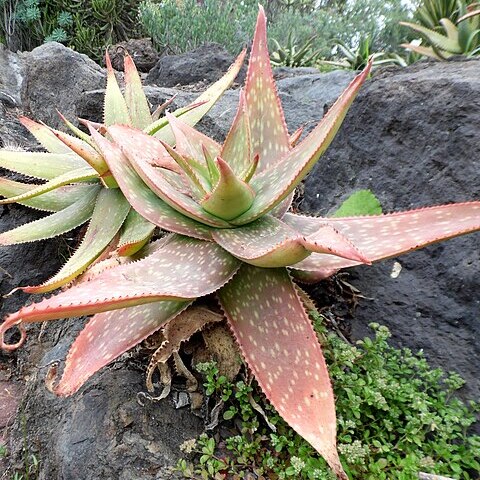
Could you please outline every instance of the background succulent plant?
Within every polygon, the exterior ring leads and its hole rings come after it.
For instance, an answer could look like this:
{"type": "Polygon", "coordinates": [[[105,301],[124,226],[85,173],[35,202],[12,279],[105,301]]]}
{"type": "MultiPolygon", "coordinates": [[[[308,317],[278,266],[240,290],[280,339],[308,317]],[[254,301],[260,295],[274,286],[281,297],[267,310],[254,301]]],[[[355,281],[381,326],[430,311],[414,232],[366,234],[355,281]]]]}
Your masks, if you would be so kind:
{"type": "Polygon", "coordinates": [[[403,25],[408,27],[421,35],[427,46],[422,45],[418,45],[412,42],[401,46],[414,52],[439,60],[444,60],[454,55],[460,55],[473,56],[480,53],[480,4],[476,3],[467,4],[464,0],[457,0],[455,12],[451,12],[451,18],[447,17],[441,19],[435,29],[428,28],[422,25],[408,22],[399,22],[403,25]],[[438,30],[445,32],[441,34],[438,30]]]}
{"type": "Polygon", "coordinates": [[[9,315],[0,327],[1,346],[6,349],[17,348],[25,338],[24,324],[74,316],[95,314],[75,341],[68,355],[62,377],[52,389],[60,396],[76,392],[91,375],[173,319],[200,297],[215,293],[241,351],[264,393],[285,420],[322,455],[339,478],[347,479],[336,450],[336,426],[334,397],[322,351],[293,278],[303,281],[318,281],[343,268],[389,258],[434,242],[480,229],[480,202],[447,205],[391,214],[361,217],[314,218],[288,213],[295,188],[308,173],[333,139],[358,91],[370,72],[371,62],[352,82],[311,133],[293,147],[273,80],[267,47],[265,14],[260,8],[244,90],[241,94],[237,114],[223,145],[198,132],[181,119],[169,114],[168,119],[171,128],[154,137],[142,130],[108,121],[105,128],[89,124],[93,142],[126,200],[143,218],[171,233],[139,253],[139,259],[120,266],[101,269],[73,287],[9,315]],[[17,325],[23,334],[15,346],[5,343],[4,332],[17,325]],[[175,150],[167,139],[174,132],[175,150]]]}

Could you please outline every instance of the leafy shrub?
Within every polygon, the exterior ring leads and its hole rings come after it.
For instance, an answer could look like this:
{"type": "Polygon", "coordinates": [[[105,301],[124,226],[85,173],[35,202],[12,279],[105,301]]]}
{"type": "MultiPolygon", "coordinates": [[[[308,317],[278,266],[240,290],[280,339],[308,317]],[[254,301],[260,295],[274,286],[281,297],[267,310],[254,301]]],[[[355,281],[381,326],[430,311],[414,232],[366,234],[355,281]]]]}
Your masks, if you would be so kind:
{"type": "Polygon", "coordinates": [[[0,9],[0,17],[2,33],[9,48],[27,50],[35,47],[46,41],[57,41],[65,44],[97,60],[101,59],[107,46],[135,35],[137,26],[137,11],[140,0],[22,0],[18,1],[10,0],[0,0],[0,8],[3,2],[4,9],[0,9]]]}
{"type": "MultiPolygon", "coordinates": [[[[464,383],[456,373],[445,374],[441,369],[431,369],[421,352],[414,354],[408,349],[396,349],[388,344],[390,334],[387,328],[371,323],[376,336],[351,345],[325,329],[322,317],[311,311],[324,349],[334,385],[339,426],[338,439],[342,460],[351,479],[384,480],[410,480],[417,477],[419,472],[453,476],[459,479],[475,479],[474,472],[480,471],[480,437],[467,434],[468,428],[474,424],[480,404],[473,402],[464,405],[454,394],[464,383]]],[[[187,477],[197,475],[210,479],[218,472],[229,473],[243,479],[248,471],[269,478],[334,479],[325,462],[281,418],[264,399],[256,385],[247,379],[232,383],[219,374],[215,363],[199,364],[198,368],[205,376],[205,388],[213,403],[221,399],[226,403],[223,415],[224,420],[238,419],[240,431],[231,428],[231,435],[217,445],[213,437],[204,435],[183,445],[185,453],[195,452],[194,461],[180,460],[178,467],[187,477]],[[272,431],[251,399],[252,395],[277,431],[272,431]]]]}
{"type": "Polygon", "coordinates": [[[251,8],[255,2],[251,0],[245,0],[241,2],[234,0],[210,0],[201,4],[195,0],[186,0],[179,2],[172,0],[167,0],[159,2],[148,0],[141,3],[139,9],[139,20],[144,30],[152,39],[157,48],[161,51],[165,50],[175,53],[181,53],[193,49],[206,42],[215,42],[225,46],[231,53],[237,53],[251,36],[255,22],[255,8],[251,8]]]}

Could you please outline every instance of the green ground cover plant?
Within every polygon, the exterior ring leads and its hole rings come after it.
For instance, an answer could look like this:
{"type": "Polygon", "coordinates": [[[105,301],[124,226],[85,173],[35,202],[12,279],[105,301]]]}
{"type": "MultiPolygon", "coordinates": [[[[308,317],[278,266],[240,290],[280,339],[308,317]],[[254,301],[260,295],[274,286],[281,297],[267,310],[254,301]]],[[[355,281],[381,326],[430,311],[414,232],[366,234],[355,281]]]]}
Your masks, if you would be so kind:
{"type": "MultiPolygon", "coordinates": [[[[389,343],[390,332],[386,327],[370,324],[375,338],[366,338],[353,345],[326,329],[326,320],[315,311],[310,311],[331,375],[336,401],[338,421],[338,446],[343,464],[350,479],[381,480],[413,480],[421,472],[447,476],[461,480],[474,479],[480,468],[480,436],[467,433],[470,427],[475,424],[480,405],[473,401],[465,403],[457,398],[456,393],[464,383],[458,374],[431,368],[422,353],[393,347],[389,343]]],[[[265,399],[251,376],[246,375],[239,381],[231,382],[220,374],[216,363],[197,364],[197,369],[204,377],[204,387],[212,405],[224,402],[223,419],[232,422],[222,428],[226,438],[220,437],[214,432],[186,442],[181,446],[187,457],[179,461],[177,468],[187,478],[245,478],[248,473],[271,479],[334,480],[334,476],[323,459],[300,437],[288,426],[265,399]]]]}

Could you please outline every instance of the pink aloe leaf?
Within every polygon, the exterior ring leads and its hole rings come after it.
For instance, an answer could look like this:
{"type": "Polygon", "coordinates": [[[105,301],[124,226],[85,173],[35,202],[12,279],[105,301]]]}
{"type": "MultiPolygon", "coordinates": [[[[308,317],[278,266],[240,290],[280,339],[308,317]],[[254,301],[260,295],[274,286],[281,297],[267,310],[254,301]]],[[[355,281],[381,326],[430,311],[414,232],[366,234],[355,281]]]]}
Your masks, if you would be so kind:
{"type": "Polygon", "coordinates": [[[216,242],[233,255],[247,263],[257,266],[269,268],[293,265],[308,257],[313,252],[321,252],[333,256],[338,256],[344,259],[353,259],[361,263],[368,263],[368,261],[346,237],[341,234],[328,224],[318,224],[317,229],[308,235],[304,235],[275,217],[265,216],[248,225],[232,229],[224,229],[213,231],[212,236],[216,242]]]}
{"type": "Polygon", "coordinates": [[[22,290],[29,293],[42,293],[51,291],[68,283],[83,272],[90,264],[96,260],[112,241],[120,229],[130,209],[129,204],[119,189],[101,189],[97,196],[95,207],[87,230],[80,246],[60,270],[59,272],[47,281],[40,285],[36,286],[21,287],[22,290]]]}
{"type": "Polygon", "coordinates": [[[145,219],[133,209],[131,209],[123,225],[117,250],[118,254],[122,256],[131,256],[141,249],[148,241],[152,236],[156,227],[155,225],[145,219]]]}
{"type": "Polygon", "coordinates": [[[175,138],[176,151],[182,156],[192,158],[202,163],[205,163],[203,149],[205,148],[210,155],[210,156],[214,158],[220,155],[221,147],[219,144],[209,137],[203,134],[183,121],[183,116],[181,120],[167,112],[166,116],[174,134],[175,138]]]}
{"type": "Polygon", "coordinates": [[[88,193],[80,198],[74,203],[62,210],[56,212],[46,217],[25,224],[0,234],[0,245],[9,245],[30,242],[52,238],[72,230],[88,221],[91,217],[95,206],[95,200],[100,189],[96,188],[88,191],[88,193]]]}
{"type": "Polygon", "coordinates": [[[295,190],[294,190],[283,200],[270,211],[270,214],[273,216],[281,219],[290,208],[294,199],[295,195],[295,190]]]}
{"type": "Polygon", "coordinates": [[[167,153],[166,149],[159,140],[140,131],[127,126],[116,125],[109,127],[108,132],[114,141],[121,149],[138,174],[142,179],[154,193],[173,208],[188,217],[192,219],[210,226],[222,228],[229,226],[228,223],[204,211],[196,201],[190,197],[175,189],[162,175],[160,170],[152,165],[152,161],[167,153]]]}
{"type": "Polygon", "coordinates": [[[107,83],[105,92],[104,109],[104,124],[107,126],[119,123],[130,125],[131,124],[131,120],[127,105],[121,91],[115,76],[115,73],[111,63],[110,57],[107,50],[105,57],[105,59],[107,70],[107,83]]]}
{"type": "Polygon", "coordinates": [[[267,44],[266,18],[263,8],[260,6],[248,69],[245,88],[246,105],[250,120],[250,125],[252,148],[252,155],[258,154],[260,158],[258,172],[274,167],[278,162],[290,149],[289,137],[282,109],[273,78],[267,44]]]}
{"type": "Polygon", "coordinates": [[[67,154],[46,153],[40,152],[23,152],[0,150],[0,167],[28,176],[40,179],[49,180],[70,172],[79,168],[85,167],[84,161],[79,157],[71,153],[67,154]]]}
{"type": "MultiPolygon", "coordinates": [[[[343,234],[372,261],[376,261],[400,255],[439,241],[480,230],[480,202],[471,202],[438,206],[384,215],[359,217],[337,218],[324,218],[304,217],[289,213],[284,216],[283,220],[294,229],[307,236],[318,227],[318,225],[326,222],[343,234]]],[[[358,265],[357,261],[313,253],[310,257],[294,265],[293,268],[305,271],[303,277],[312,281],[327,277],[342,268],[358,265]]]]}
{"type": "Polygon", "coordinates": [[[92,140],[88,134],[82,130],[81,130],[68,120],[61,112],[57,110],[57,113],[65,124],[72,132],[75,136],[79,138],[91,146],[95,148],[95,146],[92,140]]]}
{"type": "Polygon", "coordinates": [[[80,283],[56,295],[25,307],[7,317],[5,321],[0,327],[1,337],[10,328],[23,323],[38,322],[98,313],[164,300],[189,301],[214,292],[220,288],[234,276],[240,266],[240,262],[214,243],[181,236],[173,235],[151,254],[140,260],[104,270],[89,281],[80,283]]]}
{"type": "MultiPolygon", "coordinates": [[[[45,125],[36,122],[26,117],[21,116],[19,119],[20,123],[25,127],[48,152],[58,154],[71,154],[71,151],[64,143],[57,139],[51,129],[45,125]]],[[[80,165],[84,164],[78,158],[80,165]]]]}
{"type": "MultiPolygon", "coordinates": [[[[172,113],[176,117],[181,116],[183,122],[192,127],[196,125],[210,110],[227,89],[232,85],[242,66],[246,55],[246,48],[239,55],[224,75],[197,98],[194,100],[193,105],[197,105],[196,108],[189,108],[184,112],[185,107],[172,113]]],[[[162,128],[154,133],[156,137],[171,145],[175,145],[175,137],[170,127],[165,128],[162,128]]],[[[163,126],[163,118],[158,122],[163,126]]],[[[146,128],[147,133],[149,133],[146,128]]]]}
{"type": "Polygon", "coordinates": [[[136,67],[130,55],[127,52],[124,57],[125,85],[125,99],[132,123],[133,126],[142,129],[152,123],[152,118],[148,101],[143,90],[142,83],[136,67]]]}
{"type": "Polygon", "coordinates": [[[98,178],[98,173],[90,167],[85,167],[72,170],[53,179],[43,184],[35,186],[35,187],[21,194],[6,199],[0,200],[0,204],[6,204],[24,201],[46,193],[71,183],[81,182],[87,180],[94,180],[98,178]]]}
{"type": "Polygon", "coordinates": [[[232,222],[237,225],[248,223],[268,212],[288,196],[308,173],[330,144],[341,125],[350,106],[370,71],[371,65],[370,63],[365,70],[354,79],[323,118],[317,126],[303,141],[287,154],[275,165],[257,174],[252,180],[251,185],[257,195],[251,209],[232,222]]]}
{"type": "MultiPolygon", "coordinates": [[[[50,212],[56,212],[65,209],[85,196],[89,194],[92,190],[98,191],[100,185],[74,184],[61,187],[33,198],[18,202],[19,203],[34,209],[50,212]]],[[[28,184],[0,177],[0,195],[7,197],[21,195],[35,188],[36,184],[28,184]]]]}
{"type": "Polygon", "coordinates": [[[91,318],[84,329],[75,340],[67,356],[62,377],[53,390],[57,395],[68,396],[76,392],[92,375],[155,332],[187,307],[190,302],[182,301],[162,301],[98,314],[91,318]]]}
{"type": "Polygon", "coordinates": [[[243,355],[266,396],[286,422],[321,454],[340,478],[347,479],[340,462],[336,449],[336,422],[334,397],[325,361],[315,333],[296,290],[285,269],[265,269],[244,265],[233,280],[220,290],[219,295],[221,305],[243,355]]]}
{"type": "MultiPolygon", "coordinates": [[[[253,158],[251,149],[250,128],[248,115],[245,97],[245,93],[241,90],[239,98],[239,104],[236,116],[228,133],[224,143],[220,154],[217,154],[227,162],[235,173],[239,176],[250,168],[253,158]]],[[[215,159],[215,154],[211,156],[215,159]]]]}
{"type": "Polygon", "coordinates": [[[90,130],[92,136],[101,150],[112,174],[116,180],[121,190],[133,208],[148,221],[168,231],[206,240],[211,239],[210,228],[183,215],[171,207],[152,192],[145,184],[134,169],[130,164],[125,156],[117,145],[113,144],[91,127],[90,130]]]}

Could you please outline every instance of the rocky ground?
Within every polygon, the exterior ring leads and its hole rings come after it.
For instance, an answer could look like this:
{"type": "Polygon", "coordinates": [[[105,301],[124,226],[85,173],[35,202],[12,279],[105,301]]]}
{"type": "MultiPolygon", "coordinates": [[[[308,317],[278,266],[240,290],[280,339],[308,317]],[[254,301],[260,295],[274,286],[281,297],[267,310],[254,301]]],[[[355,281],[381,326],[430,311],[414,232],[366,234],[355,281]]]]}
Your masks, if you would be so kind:
{"type": "MultiPolygon", "coordinates": [[[[141,400],[137,394],[144,390],[145,353],[140,350],[127,354],[91,379],[75,397],[60,400],[45,389],[44,380],[49,364],[62,359],[83,322],[82,318],[29,327],[28,343],[16,354],[0,353],[0,429],[12,452],[2,478],[11,479],[13,467],[23,468],[25,447],[41,461],[39,480],[173,479],[167,468],[180,456],[178,444],[201,433],[204,423],[185,409],[176,409],[171,398],[158,403],[141,400]]],[[[336,140],[306,181],[299,208],[311,214],[327,214],[351,193],[359,188],[371,188],[380,199],[386,211],[478,198],[480,192],[478,126],[480,122],[480,60],[439,63],[420,63],[406,69],[388,69],[374,75],[353,105],[336,140]]],[[[480,396],[477,366],[480,360],[479,238],[477,233],[374,266],[354,269],[346,279],[363,293],[354,315],[337,303],[333,312],[350,324],[353,340],[367,334],[366,324],[373,321],[390,326],[395,344],[423,350],[433,364],[460,373],[468,382],[462,394],[469,398],[480,396]],[[400,275],[392,275],[393,262],[400,262],[400,275]]],[[[0,50],[0,146],[37,147],[15,118],[22,111],[53,126],[60,125],[56,108],[72,120],[77,116],[100,120],[105,71],[90,60],[58,44],[47,44],[27,54],[16,55],[0,50]]],[[[286,70],[278,72],[280,91],[290,132],[304,124],[311,129],[354,75],[348,71],[318,74],[311,71],[293,72],[286,70]]],[[[38,283],[59,268],[63,253],[75,245],[75,234],[57,240],[0,249],[0,291],[3,295],[17,285],[38,283]]],[[[229,91],[201,124],[203,129],[216,138],[224,136],[235,113],[238,91],[229,91]]],[[[163,84],[158,63],[155,80],[145,88],[153,106],[178,93],[174,105],[183,105],[195,98],[195,93],[157,86],[163,84]]],[[[34,218],[38,215],[18,206],[4,206],[0,212],[1,231],[34,218]]],[[[189,58],[169,59],[170,85],[202,82],[202,77],[182,78],[181,72],[189,58]]],[[[2,316],[26,303],[28,296],[17,294],[3,299],[0,311],[2,316]]],[[[329,299],[328,287],[320,285],[312,291],[322,303],[329,299]]],[[[211,70],[222,71],[225,64],[210,57],[211,70]]]]}

